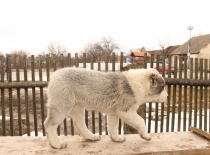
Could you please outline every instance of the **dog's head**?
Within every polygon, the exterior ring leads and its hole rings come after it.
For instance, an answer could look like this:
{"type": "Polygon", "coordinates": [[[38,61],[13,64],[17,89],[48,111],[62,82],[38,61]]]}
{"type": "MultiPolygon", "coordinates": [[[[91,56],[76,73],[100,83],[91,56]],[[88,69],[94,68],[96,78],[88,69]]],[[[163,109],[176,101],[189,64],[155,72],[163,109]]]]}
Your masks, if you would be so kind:
{"type": "Polygon", "coordinates": [[[151,98],[151,101],[159,102],[163,102],[166,101],[168,94],[166,90],[165,89],[165,80],[163,78],[156,69],[148,69],[147,71],[147,75],[149,83],[149,98],[151,98]]]}

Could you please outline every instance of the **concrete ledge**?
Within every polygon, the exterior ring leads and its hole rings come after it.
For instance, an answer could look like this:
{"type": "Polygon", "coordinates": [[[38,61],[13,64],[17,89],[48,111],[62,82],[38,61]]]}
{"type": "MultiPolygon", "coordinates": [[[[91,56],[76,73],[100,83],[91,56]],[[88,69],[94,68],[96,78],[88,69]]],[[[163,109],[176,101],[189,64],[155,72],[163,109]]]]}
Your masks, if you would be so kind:
{"type": "Polygon", "coordinates": [[[124,143],[120,143],[112,142],[108,136],[102,136],[100,141],[94,142],[86,141],[82,138],[78,136],[61,136],[59,140],[68,142],[68,147],[64,149],[60,150],[52,149],[48,144],[46,137],[0,137],[0,154],[3,155],[26,155],[30,154],[39,155],[47,155],[51,154],[56,155],[74,155],[102,154],[118,154],[122,155],[140,154],[159,154],[164,155],[169,154],[173,154],[177,155],[181,154],[188,155],[199,155],[197,154],[205,155],[210,154],[210,141],[194,133],[188,132],[179,132],[175,133],[162,133],[152,134],[152,141],[146,141],[140,138],[139,135],[126,135],[126,140],[124,143]]]}

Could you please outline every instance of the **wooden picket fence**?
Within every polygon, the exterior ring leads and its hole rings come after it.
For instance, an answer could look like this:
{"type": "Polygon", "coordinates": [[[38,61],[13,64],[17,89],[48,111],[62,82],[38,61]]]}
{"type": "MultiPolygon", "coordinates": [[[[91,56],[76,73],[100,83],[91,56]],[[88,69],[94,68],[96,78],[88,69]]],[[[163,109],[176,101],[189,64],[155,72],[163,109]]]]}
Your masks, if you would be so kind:
{"type": "MultiPolygon", "coordinates": [[[[102,62],[99,54],[97,62],[93,62],[93,59],[87,60],[86,54],[84,53],[82,58],[79,58],[77,53],[73,58],[70,53],[66,56],[45,56],[44,58],[40,56],[35,58],[34,56],[28,57],[24,56],[21,61],[24,65],[20,67],[20,59],[17,58],[16,64],[12,64],[10,54],[5,58],[1,57],[1,65],[2,67],[5,61],[7,64],[7,69],[4,75],[4,68],[1,67],[1,78],[0,89],[1,93],[0,122],[0,136],[21,136],[25,134],[28,136],[32,135],[33,130],[36,136],[45,136],[45,132],[43,124],[46,114],[46,99],[47,101],[46,90],[51,73],[58,69],[70,66],[88,68],[106,72],[113,71],[122,71],[124,66],[126,65],[124,56],[121,52],[119,63],[116,59],[115,53],[103,62],[102,62]]],[[[164,56],[160,56],[154,57],[154,54],[149,58],[145,54],[142,68],[154,68],[155,65],[159,71],[160,65],[158,64],[162,64],[163,70],[162,75],[166,81],[166,86],[169,96],[165,103],[146,103],[147,110],[146,117],[146,123],[149,132],[165,132],[188,131],[188,126],[195,126],[207,132],[210,132],[209,123],[210,125],[210,80],[209,82],[210,76],[209,70],[210,66],[210,60],[204,59],[190,59],[190,78],[187,78],[187,59],[182,57],[167,57],[169,70],[165,70],[166,65],[164,56]]],[[[106,115],[104,114],[92,111],[86,111],[85,116],[85,121],[87,126],[93,133],[108,134],[106,126],[106,115]]],[[[70,117],[67,117],[57,130],[59,135],[77,134],[73,126],[73,122],[70,117]]],[[[119,133],[122,133],[122,122],[119,123],[119,133]]]]}

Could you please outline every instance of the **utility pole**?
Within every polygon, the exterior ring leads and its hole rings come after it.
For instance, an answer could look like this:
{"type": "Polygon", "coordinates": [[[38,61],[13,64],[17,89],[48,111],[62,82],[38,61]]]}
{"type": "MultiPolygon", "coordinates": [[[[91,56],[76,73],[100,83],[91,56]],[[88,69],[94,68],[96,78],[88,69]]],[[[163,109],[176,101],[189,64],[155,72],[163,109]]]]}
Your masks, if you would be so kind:
{"type": "Polygon", "coordinates": [[[190,54],[191,50],[190,52],[191,48],[191,30],[195,29],[194,28],[193,26],[190,26],[186,28],[190,31],[189,41],[188,46],[187,59],[187,78],[190,78],[190,54]]]}

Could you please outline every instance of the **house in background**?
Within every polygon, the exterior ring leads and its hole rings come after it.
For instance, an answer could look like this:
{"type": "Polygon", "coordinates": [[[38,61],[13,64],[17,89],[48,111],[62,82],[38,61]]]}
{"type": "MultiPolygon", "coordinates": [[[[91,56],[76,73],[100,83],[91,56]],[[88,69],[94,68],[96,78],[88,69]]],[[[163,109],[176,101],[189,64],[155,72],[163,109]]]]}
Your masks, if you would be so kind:
{"type": "Polygon", "coordinates": [[[189,40],[175,50],[170,54],[176,56],[187,56],[188,51],[189,41],[190,41],[191,44],[190,49],[190,55],[191,53],[190,57],[193,58],[197,58],[210,59],[210,34],[206,34],[208,35],[202,35],[190,38],[192,39],[190,40],[189,40]]]}
{"type": "Polygon", "coordinates": [[[147,53],[146,50],[143,46],[141,49],[142,50],[137,51],[139,50],[132,51],[130,55],[130,62],[133,63],[140,62],[144,62],[144,55],[147,54],[147,59],[150,59],[151,55],[148,51],[147,53]]]}
{"type": "Polygon", "coordinates": [[[167,48],[163,49],[148,51],[146,52],[150,52],[148,53],[152,54],[154,55],[155,58],[157,55],[163,56],[167,56],[166,57],[170,55],[171,55],[171,53],[179,47],[181,46],[179,45],[174,45],[172,46],[168,46],[167,48]]]}

